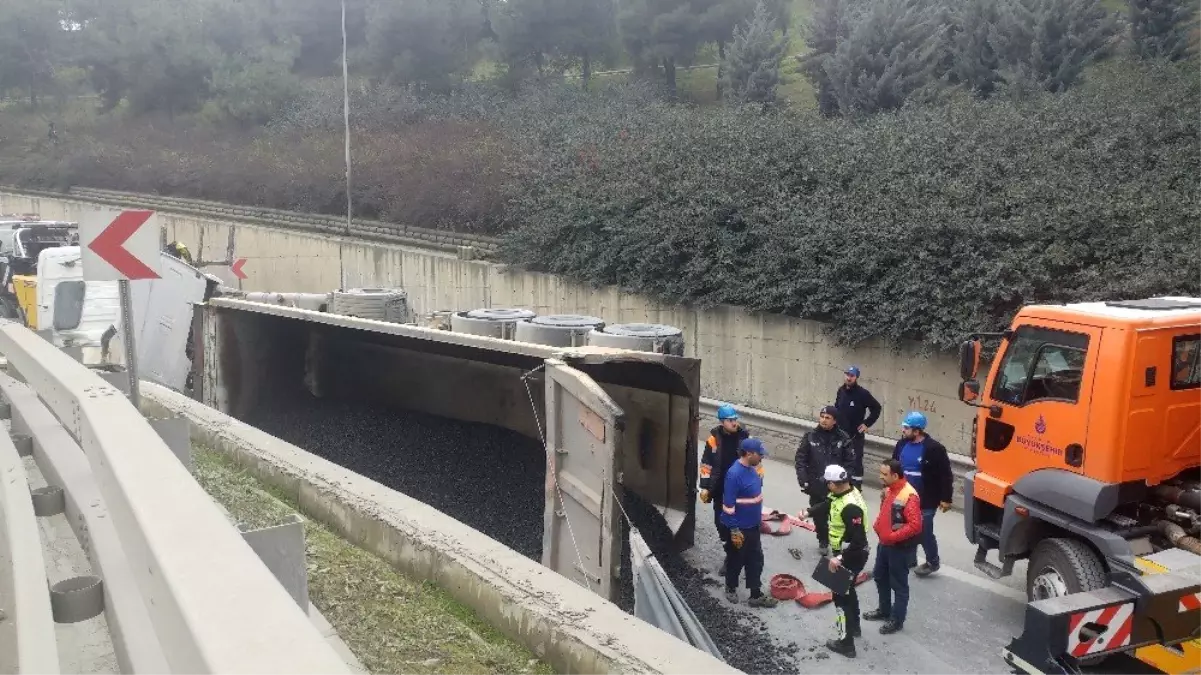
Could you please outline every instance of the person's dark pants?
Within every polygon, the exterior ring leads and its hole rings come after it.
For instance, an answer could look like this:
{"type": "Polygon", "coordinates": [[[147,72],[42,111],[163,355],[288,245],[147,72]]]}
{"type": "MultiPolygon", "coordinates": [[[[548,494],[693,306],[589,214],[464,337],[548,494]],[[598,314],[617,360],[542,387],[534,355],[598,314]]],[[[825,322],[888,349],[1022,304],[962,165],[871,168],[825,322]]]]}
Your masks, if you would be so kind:
{"type": "MultiPolygon", "coordinates": [[[[845,594],[833,594],[833,602],[837,611],[836,623],[838,639],[845,642],[853,641],[852,635],[861,631],[860,608],[856,587],[852,584],[849,591],[845,594]]],[[[859,571],[853,571],[854,576],[858,575],[859,571]]]]}
{"type": "Polygon", "coordinates": [[[857,489],[861,489],[864,475],[864,467],[863,463],[864,457],[865,435],[851,430],[852,442],[852,459],[849,473],[852,485],[857,489]]]}
{"type": "MultiPolygon", "coordinates": [[[[813,518],[820,549],[828,548],[829,544],[829,527],[828,510],[814,515],[813,518]]],[[[814,507],[816,504],[828,501],[828,492],[822,492],[820,497],[816,495],[811,488],[810,495],[810,508],[814,507]]]]}
{"type": "Polygon", "coordinates": [[[764,563],[764,556],[762,546],[760,529],[756,527],[742,529],[744,540],[742,546],[736,550],[730,545],[727,561],[725,578],[727,590],[736,590],[741,572],[745,569],[746,573],[746,586],[751,592],[752,597],[760,595],[762,586],[761,579],[764,563]]]}
{"type": "Polygon", "coordinates": [[[928,566],[933,569],[939,568],[940,562],[938,547],[935,535],[933,521],[938,509],[922,509],[923,527],[921,545],[925,555],[925,561],[928,566]]]}
{"type": "Polygon", "coordinates": [[[714,523],[725,553],[728,558],[731,550],[730,537],[730,531],[728,527],[723,524],[721,520],[722,508],[720,499],[713,499],[714,511],[714,523]]]}
{"type": "Polygon", "coordinates": [[[888,616],[899,625],[903,625],[906,619],[909,596],[909,577],[910,559],[917,546],[906,546],[902,547],[878,545],[873,575],[879,594],[879,612],[888,616]]]}

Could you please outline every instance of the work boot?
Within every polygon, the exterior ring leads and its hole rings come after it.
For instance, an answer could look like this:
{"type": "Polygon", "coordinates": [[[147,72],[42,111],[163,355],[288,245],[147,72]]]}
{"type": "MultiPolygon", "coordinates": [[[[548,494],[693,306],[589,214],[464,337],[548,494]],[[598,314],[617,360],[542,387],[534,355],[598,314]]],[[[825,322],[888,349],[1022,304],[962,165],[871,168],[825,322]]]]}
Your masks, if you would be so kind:
{"type": "Polygon", "coordinates": [[[726,599],[732,604],[739,604],[739,597],[736,589],[727,589],[725,595],[726,599]]]}
{"type": "Polygon", "coordinates": [[[891,616],[890,612],[885,612],[879,609],[876,609],[868,612],[862,615],[862,620],[873,621],[886,621],[890,620],[891,616]]]}
{"type": "Polygon", "coordinates": [[[890,635],[901,631],[904,625],[893,620],[889,620],[881,626],[879,630],[880,634],[885,635],[890,635]]]}
{"type": "Polygon", "coordinates": [[[751,597],[748,604],[752,607],[761,608],[775,608],[778,604],[778,600],[771,596],[761,594],[756,596],[751,597]]]}
{"type": "Polygon", "coordinates": [[[841,640],[828,640],[825,645],[828,650],[841,655],[847,658],[856,658],[856,650],[853,638],[849,636],[841,640]]]}
{"type": "Polygon", "coordinates": [[[919,577],[925,578],[939,571],[940,565],[930,565],[927,561],[918,566],[913,572],[919,577]]]}

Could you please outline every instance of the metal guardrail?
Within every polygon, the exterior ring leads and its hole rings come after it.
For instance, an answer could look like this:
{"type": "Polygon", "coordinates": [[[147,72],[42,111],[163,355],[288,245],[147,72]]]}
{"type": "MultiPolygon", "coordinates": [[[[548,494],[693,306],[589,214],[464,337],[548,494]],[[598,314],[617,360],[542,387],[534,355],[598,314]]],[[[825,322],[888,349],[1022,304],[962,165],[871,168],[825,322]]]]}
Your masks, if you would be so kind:
{"type": "MultiPolygon", "coordinates": [[[[264,226],[306,232],[313,232],[337,236],[346,234],[345,219],[332,216],[193,199],[81,187],[75,187],[63,192],[10,186],[6,188],[16,194],[83,201],[125,208],[148,208],[168,214],[180,214],[210,219],[231,220],[264,226]]],[[[416,246],[464,255],[469,251],[480,257],[495,255],[501,242],[495,237],[454,232],[367,219],[354,219],[349,234],[355,238],[416,246]]]]}
{"type": "Polygon", "coordinates": [[[152,626],[151,636],[123,630],[122,641],[158,641],[170,672],[207,673],[244,672],[346,673],[350,670],[297,605],[154,430],[118,389],[20,324],[6,321],[0,323],[0,352],[83,451],[78,461],[88,466],[152,626]]]}
{"type": "Polygon", "coordinates": [[[56,638],[42,544],[22,460],[10,437],[0,431],[0,673],[60,673],[56,638]]]}
{"type": "MultiPolygon", "coordinates": [[[[736,405],[741,419],[752,429],[761,429],[788,436],[798,437],[816,428],[816,422],[762,410],[736,405]]],[[[864,454],[880,460],[891,456],[897,440],[868,434],[865,438],[864,454]]],[[[958,477],[975,468],[970,458],[954,453],[949,453],[952,468],[958,477]]],[[[700,398],[700,412],[711,417],[716,416],[716,408],[722,402],[707,398],[700,398]]]]}

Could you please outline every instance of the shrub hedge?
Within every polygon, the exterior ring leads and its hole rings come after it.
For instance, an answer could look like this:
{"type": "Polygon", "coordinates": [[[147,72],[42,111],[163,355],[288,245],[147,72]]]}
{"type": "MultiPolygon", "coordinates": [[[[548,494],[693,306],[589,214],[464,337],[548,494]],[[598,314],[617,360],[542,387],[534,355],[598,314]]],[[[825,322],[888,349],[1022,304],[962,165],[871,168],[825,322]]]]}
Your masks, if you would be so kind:
{"type": "Polygon", "coordinates": [[[595,284],[615,284],[671,302],[737,305],[828,322],[840,341],[918,339],[933,347],[950,347],[969,332],[999,328],[1022,304],[1201,292],[1198,189],[1201,172],[1199,85],[1194,64],[1110,64],[1068,93],[969,100],[875,116],[859,123],[727,108],[698,109],[630,99],[599,105],[579,93],[546,96],[515,122],[528,150],[505,216],[512,227],[503,250],[509,261],[595,284]]]}

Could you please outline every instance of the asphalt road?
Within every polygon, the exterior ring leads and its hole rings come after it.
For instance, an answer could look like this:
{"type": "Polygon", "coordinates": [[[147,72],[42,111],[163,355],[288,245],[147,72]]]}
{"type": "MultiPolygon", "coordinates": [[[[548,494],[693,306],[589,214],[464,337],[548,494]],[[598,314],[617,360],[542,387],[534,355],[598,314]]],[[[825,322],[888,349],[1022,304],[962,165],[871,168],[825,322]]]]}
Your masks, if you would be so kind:
{"type": "MultiPolygon", "coordinates": [[[[938,514],[934,522],[942,559],[940,572],[924,580],[911,575],[911,597],[908,620],[902,633],[881,637],[877,624],[864,622],[864,636],[857,641],[858,658],[851,660],[826,652],[823,643],[834,635],[834,609],[832,604],[808,611],[796,603],[784,603],[771,610],[756,610],[743,603],[738,611],[753,612],[766,621],[769,633],[778,642],[798,645],[796,673],[986,673],[1011,672],[1001,656],[1001,648],[1021,632],[1025,602],[1025,564],[1016,565],[1013,576],[996,582],[973,567],[974,546],[965,539],[962,516],[957,510],[938,514]]],[[[772,575],[786,572],[802,579],[808,590],[825,590],[810,579],[818,558],[816,536],[796,527],[788,536],[764,538],[765,557],[764,588],[772,575]],[[787,550],[798,547],[803,555],[798,563],[787,550]]],[[[765,506],[794,514],[808,506],[808,498],[798,490],[792,465],[767,460],[765,480],[765,506]]],[[[714,579],[723,554],[711,521],[710,506],[698,504],[697,544],[684,555],[691,564],[713,570],[714,579]]],[[[858,588],[864,612],[877,607],[876,584],[870,580],[858,588]]],[[[865,496],[874,519],[881,492],[865,486],[865,496]]],[[[713,584],[709,589],[716,597],[722,594],[722,584],[713,584]]],[[[868,529],[874,552],[867,569],[874,563],[875,535],[868,529]]]]}

